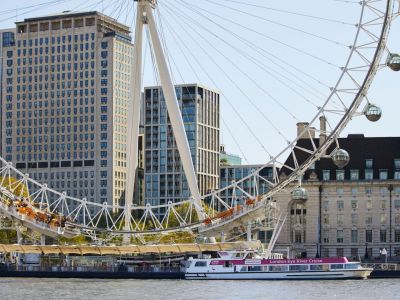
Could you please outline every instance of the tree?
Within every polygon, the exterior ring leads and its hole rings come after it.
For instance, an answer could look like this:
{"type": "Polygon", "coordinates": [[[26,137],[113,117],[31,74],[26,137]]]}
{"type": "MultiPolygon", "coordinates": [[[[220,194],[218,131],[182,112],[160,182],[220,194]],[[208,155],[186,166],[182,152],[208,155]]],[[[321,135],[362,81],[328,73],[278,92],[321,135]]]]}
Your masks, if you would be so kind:
{"type": "Polygon", "coordinates": [[[17,179],[13,177],[8,176],[6,177],[0,177],[0,184],[3,183],[2,186],[6,187],[9,190],[15,195],[23,197],[29,197],[28,188],[23,182],[17,183],[18,181],[17,179]]]}

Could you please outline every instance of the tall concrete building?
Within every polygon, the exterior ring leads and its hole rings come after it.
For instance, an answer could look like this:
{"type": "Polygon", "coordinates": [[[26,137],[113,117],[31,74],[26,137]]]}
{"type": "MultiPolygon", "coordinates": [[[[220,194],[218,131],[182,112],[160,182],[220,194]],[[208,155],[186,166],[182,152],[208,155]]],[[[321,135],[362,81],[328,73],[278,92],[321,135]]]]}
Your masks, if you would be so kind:
{"type": "Polygon", "coordinates": [[[67,12],[59,14],[27,19],[16,24],[15,45],[10,43],[3,48],[7,55],[7,62],[3,65],[2,130],[3,157],[38,181],[47,183],[51,187],[72,196],[98,202],[118,203],[125,188],[126,170],[126,132],[128,100],[131,92],[130,87],[133,47],[128,27],[107,16],[97,12],[67,12]]]}
{"type": "MultiPolygon", "coordinates": [[[[168,119],[166,104],[160,87],[147,87],[144,91],[144,148],[145,154],[144,158],[145,172],[145,202],[153,205],[164,204],[170,201],[188,200],[190,193],[182,167],[171,125],[168,119]]],[[[176,85],[176,92],[179,103],[197,177],[200,194],[203,194],[219,186],[219,163],[220,135],[219,105],[220,97],[218,93],[198,84],[176,85]]]]}
{"type": "MultiPolygon", "coordinates": [[[[379,258],[381,249],[386,248],[390,259],[400,260],[400,137],[390,137],[368,138],[361,135],[351,135],[339,139],[339,146],[350,153],[350,163],[342,169],[336,167],[329,158],[322,158],[314,164],[305,172],[302,186],[307,189],[308,199],[304,201],[292,201],[290,193],[283,191],[273,197],[281,208],[287,211],[288,217],[277,243],[277,250],[289,249],[291,256],[305,256],[312,257],[319,256],[328,257],[344,256],[354,258],[379,258]]],[[[300,147],[312,149],[310,139],[300,139],[298,142],[300,147]]],[[[297,157],[300,163],[306,159],[305,152],[299,151],[297,157]]],[[[281,172],[281,177],[288,175],[290,170],[283,168],[281,172]]],[[[293,166],[293,160],[290,156],[285,164],[289,166],[293,166]]],[[[320,139],[314,139],[314,143],[318,145],[320,139]]]]}
{"type": "MultiPolygon", "coordinates": [[[[3,82],[8,74],[3,74],[3,71],[5,71],[5,67],[2,67],[13,63],[12,60],[13,53],[10,50],[6,51],[3,49],[8,49],[8,47],[14,46],[15,42],[15,28],[10,29],[6,29],[0,30],[0,87],[1,85],[0,92],[0,99],[3,99],[3,94],[7,93],[2,89],[6,87],[3,84],[3,82]]],[[[0,105],[0,125],[2,119],[3,105],[0,105]]],[[[0,145],[0,153],[2,153],[3,142],[0,145]]],[[[2,140],[2,134],[3,130],[0,130],[0,140],[2,140]]]]}

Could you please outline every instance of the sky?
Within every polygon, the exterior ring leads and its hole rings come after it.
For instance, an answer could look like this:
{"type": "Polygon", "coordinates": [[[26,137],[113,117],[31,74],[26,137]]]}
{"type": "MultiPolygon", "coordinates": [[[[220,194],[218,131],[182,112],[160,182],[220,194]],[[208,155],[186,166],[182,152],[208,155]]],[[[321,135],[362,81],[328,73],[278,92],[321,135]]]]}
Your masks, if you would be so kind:
{"type": "MultiPolygon", "coordinates": [[[[317,109],[326,99],[341,73],[340,67],[344,65],[350,53],[350,48],[355,36],[361,8],[357,1],[347,0],[306,0],[302,1],[252,0],[159,0],[159,9],[155,13],[171,69],[174,83],[200,83],[221,92],[221,140],[226,146],[226,151],[243,156],[243,163],[265,163],[270,155],[276,154],[295,138],[297,121],[310,121],[316,113],[317,109]]],[[[117,19],[128,26],[134,26],[134,0],[15,0],[2,2],[0,13],[0,28],[14,27],[14,22],[26,18],[70,10],[75,11],[98,10],[117,19]]],[[[367,136],[399,136],[398,116],[400,111],[399,96],[399,74],[385,68],[380,70],[374,80],[368,95],[370,101],[381,107],[383,111],[382,119],[376,123],[369,122],[362,116],[358,117],[346,128],[342,136],[352,133],[363,133],[367,136]]],[[[157,77],[154,73],[149,47],[147,42],[145,48],[144,86],[158,84],[157,77]]],[[[394,19],[388,41],[389,52],[400,52],[400,20],[394,19]]],[[[333,115],[327,118],[334,124],[339,119],[333,115]]],[[[378,5],[384,6],[385,1],[378,1],[378,5]]],[[[347,100],[351,102],[351,94],[347,100]]]]}

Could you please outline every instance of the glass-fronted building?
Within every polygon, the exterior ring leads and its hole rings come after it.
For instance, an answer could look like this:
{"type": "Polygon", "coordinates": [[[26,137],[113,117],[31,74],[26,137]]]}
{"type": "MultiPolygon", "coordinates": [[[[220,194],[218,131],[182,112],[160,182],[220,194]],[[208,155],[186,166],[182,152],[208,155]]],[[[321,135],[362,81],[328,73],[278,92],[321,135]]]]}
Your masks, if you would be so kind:
{"type": "MultiPolygon", "coordinates": [[[[144,140],[145,202],[153,205],[165,204],[169,201],[189,200],[190,193],[185,175],[183,171],[178,150],[176,144],[161,87],[147,87],[144,91],[144,140]]],[[[197,84],[176,85],[176,93],[181,111],[186,132],[197,177],[200,193],[203,194],[219,186],[219,170],[220,126],[219,113],[220,95],[215,91],[197,84]]]]}

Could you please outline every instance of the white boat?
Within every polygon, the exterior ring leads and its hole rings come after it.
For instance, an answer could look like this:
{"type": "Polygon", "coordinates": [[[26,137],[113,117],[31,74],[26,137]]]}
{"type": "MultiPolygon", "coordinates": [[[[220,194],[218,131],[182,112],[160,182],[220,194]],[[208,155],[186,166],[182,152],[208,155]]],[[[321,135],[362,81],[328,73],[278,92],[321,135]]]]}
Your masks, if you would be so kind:
{"type": "Polygon", "coordinates": [[[346,257],[336,258],[318,258],[284,259],[275,254],[267,256],[261,254],[254,250],[246,250],[244,251],[229,251],[217,252],[216,258],[210,255],[199,258],[189,258],[185,263],[185,278],[198,280],[203,279],[230,280],[302,280],[315,279],[319,280],[328,279],[366,279],[374,269],[362,267],[359,262],[349,262],[346,257]]]}

